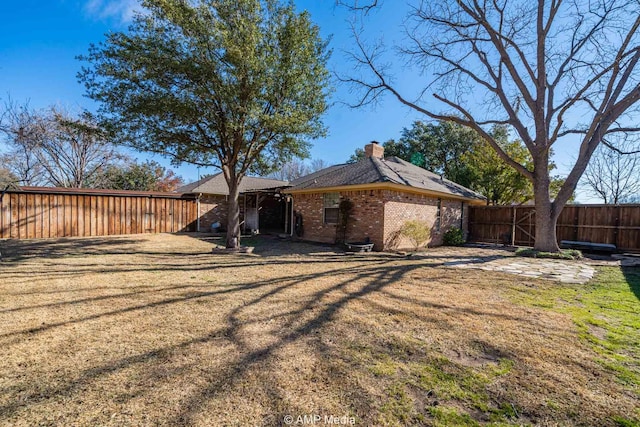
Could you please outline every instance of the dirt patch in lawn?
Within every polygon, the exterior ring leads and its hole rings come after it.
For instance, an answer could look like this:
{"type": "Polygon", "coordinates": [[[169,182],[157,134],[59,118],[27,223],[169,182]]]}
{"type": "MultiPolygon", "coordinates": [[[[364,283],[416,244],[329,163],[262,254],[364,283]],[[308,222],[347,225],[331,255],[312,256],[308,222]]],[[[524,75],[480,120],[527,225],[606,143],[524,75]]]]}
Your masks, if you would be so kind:
{"type": "Polygon", "coordinates": [[[482,425],[487,423],[557,425],[612,425],[637,417],[638,396],[619,384],[614,373],[597,362],[598,355],[584,342],[570,316],[512,301],[507,294],[550,283],[498,273],[448,268],[436,257],[409,258],[391,254],[344,255],[328,247],[266,239],[254,240],[255,255],[212,255],[213,241],[182,234],[46,241],[0,241],[0,425],[282,425],[286,416],[345,417],[359,425],[482,425]]]}

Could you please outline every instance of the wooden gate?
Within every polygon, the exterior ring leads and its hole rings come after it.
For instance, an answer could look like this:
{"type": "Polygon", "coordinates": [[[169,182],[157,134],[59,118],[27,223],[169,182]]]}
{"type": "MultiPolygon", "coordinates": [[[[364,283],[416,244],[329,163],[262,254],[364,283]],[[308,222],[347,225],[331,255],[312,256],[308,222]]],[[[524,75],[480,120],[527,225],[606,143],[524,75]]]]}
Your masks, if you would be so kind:
{"type": "MultiPolygon", "coordinates": [[[[613,244],[621,250],[633,252],[640,252],[640,205],[636,204],[630,205],[566,205],[558,219],[556,230],[558,241],[566,240],[613,244]]],[[[469,219],[469,237],[471,241],[485,242],[523,246],[533,246],[535,239],[535,208],[531,206],[474,206],[470,208],[469,219]]]]}

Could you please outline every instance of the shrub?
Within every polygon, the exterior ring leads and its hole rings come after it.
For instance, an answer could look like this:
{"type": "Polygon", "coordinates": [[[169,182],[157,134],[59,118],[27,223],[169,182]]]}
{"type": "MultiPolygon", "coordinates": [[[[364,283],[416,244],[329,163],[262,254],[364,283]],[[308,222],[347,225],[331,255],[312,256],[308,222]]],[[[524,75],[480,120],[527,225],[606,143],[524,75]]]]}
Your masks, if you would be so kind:
{"type": "Polygon", "coordinates": [[[461,229],[456,227],[451,227],[443,236],[443,244],[449,246],[459,246],[465,243],[464,234],[461,229]]]}
{"type": "Polygon", "coordinates": [[[416,250],[425,245],[429,239],[430,235],[430,227],[424,222],[416,220],[411,220],[405,222],[399,231],[400,235],[410,240],[413,244],[416,250]]]}
{"type": "Polygon", "coordinates": [[[578,260],[583,258],[581,251],[573,249],[567,250],[563,250],[559,252],[548,252],[538,251],[531,248],[521,248],[515,251],[516,256],[539,258],[557,259],[574,260],[578,260]]]}

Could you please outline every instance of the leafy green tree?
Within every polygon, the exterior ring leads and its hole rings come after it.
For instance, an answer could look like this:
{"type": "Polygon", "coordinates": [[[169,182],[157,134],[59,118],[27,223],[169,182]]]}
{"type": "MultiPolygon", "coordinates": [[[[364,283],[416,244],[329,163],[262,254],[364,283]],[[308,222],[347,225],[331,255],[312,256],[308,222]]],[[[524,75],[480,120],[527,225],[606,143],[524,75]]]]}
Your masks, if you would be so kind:
{"type": "Polygon", "coordinates": [[[234,248],[239,245],[240,233],[238,195],[239,184],[247,173],[267,174],[294,157],[308,157],[309,139],[324,135],[325,131],[321,118],[327,107],[326,99],[330,76],[326,68],[328,56],[327,46],[307,13],[296,13],[293,4],[283,4],[277,0],[222,0],[218,1],[146,0],[142,3],[147,13],[137,15],[127,33],[110,33],[102,44],[91,46],[88,55],[80,58],[90,63],[78,76],[86,87],[88,96],[101,104],[100,113],[104,123],[119,143],[172,157],[173,161],[220,168],[230,189],[226,247],[234,248]]]}
{"type": "Polygon", "coordinates": [[[356,163],[361,160],[365,159],[365,153],[363,149],[361,148],[356,148],[354,152],[345,163],[350,164],[356,163]]]}
{"type": "Polygon", "coordinates": [[[396,156],[428,170],[441,175],[450,180],[465,186],[471,186],[470,175],[468,166],[463,157],[479,140],[477,133],[455,123],[447,122],[424,123],[420,121],[415,121],[410,128],[405,128],[402,132],[401,138],[396,142],[392,140],[384,143],[385,155],[396,156]]]}
{"type": "MultiPolygon", "coordinates": [[[[464,156],[470,169],[472,183],[471,188],[487,197],[487,204],[498,205],[515,203],[517,204],[527,202],[533,198],[533,190],[530,181],[506,164],[487,143],[481,142],[470,152],[464,156]]],[[[499,141],[500,145],[504,151],[524,164],[531,163],[530,155],[519,140],[509,141],[499,141]]]]}
{"type": "Polygon", "coordinates": [[[183,184],[182,178],[178,176],[171,170],[166,168],[154,161],[147,161],[143,163],[138,163],[134,162],[123,165],[111,165],[106,170],[96,181],[92,186],[96,188],[141,191],[154,191],[169,192],[174,191],[183,184]]]}

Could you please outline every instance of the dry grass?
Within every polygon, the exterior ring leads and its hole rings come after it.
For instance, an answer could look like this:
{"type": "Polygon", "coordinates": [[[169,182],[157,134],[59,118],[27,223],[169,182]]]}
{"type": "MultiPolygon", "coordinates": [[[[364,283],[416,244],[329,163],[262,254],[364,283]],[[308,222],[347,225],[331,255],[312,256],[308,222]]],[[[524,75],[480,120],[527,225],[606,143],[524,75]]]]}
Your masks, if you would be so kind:
{"type": "Polygon", "coordinates": [[[281,425],[284,415],[316,414],[355,417],[356,425],[469,425],[473,424],[610,425],[637,418],[638,395],[620,386],[613,371],[604,368],[569,316],[513,301],[510,293],[549,286],[549,282],[525,280],[514,276],[439,267],[439,258],[408,258],[386,254],[346,256],[318,246],[261,240],[254,255],[211,255],[212,243],[189,236],[156,235],[100,239],[73,239],[53,241],[0,242],[3,257],[0,270],[0,425],[281,425]]]}

